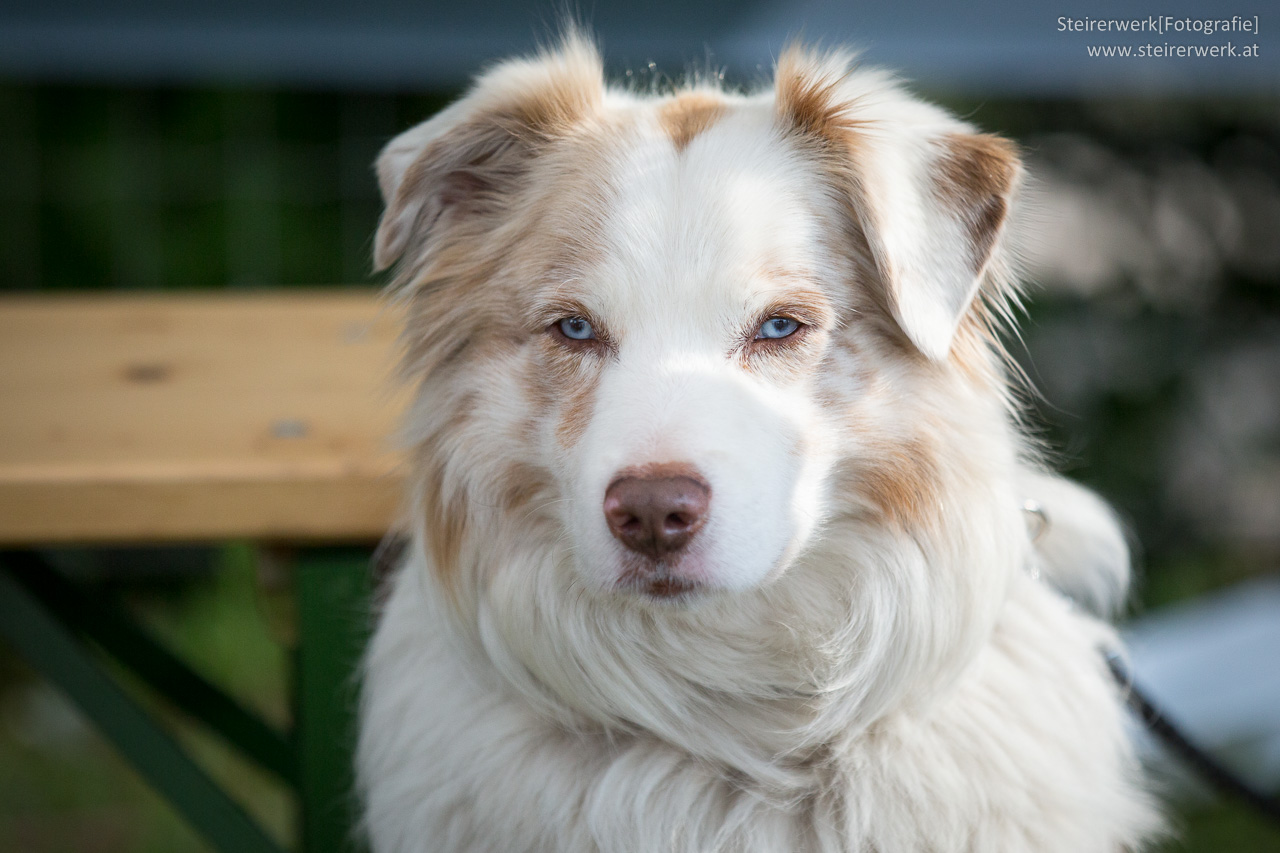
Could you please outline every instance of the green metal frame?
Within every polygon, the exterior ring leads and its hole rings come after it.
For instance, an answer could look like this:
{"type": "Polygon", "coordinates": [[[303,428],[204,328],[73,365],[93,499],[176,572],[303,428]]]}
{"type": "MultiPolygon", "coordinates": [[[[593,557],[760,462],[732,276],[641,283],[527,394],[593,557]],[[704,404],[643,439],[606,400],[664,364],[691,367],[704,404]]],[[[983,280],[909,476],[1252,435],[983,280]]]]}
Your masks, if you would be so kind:
{"type": "Polygon", "coordinates": [[[149,636],[109,601],[92,598],[52,569],[32,564],[25,568],[12,569],[22,584],[65,624],[95,644],[180,710],[207,726],[243,754],[287,784],[294,785],[297,761],[292,742],[192,670],[178,658],[149,636]]]}
{"type": "Polygon", "coordinates": [[[356,804],[352,758],[356,734],[355,720],[358,701],[358,665],[371,625],[370,593],[371,589],[370,552],[331,549],[305,552],[299,556],[295,584],[298,607],[298,633],[295,742],[299,761],[297,773],[302,810],[302,849],[310,853],[351,853],[362,848],[355,832],[356,804]]]}
{"type": "Polygon", "coordinates": [[[150,688],[298,791],[301,849],[310,853],[351,853],[362,848],[356,835],[352,763],[357,700],[356,667],[369,630],[369,550],[311,549],[300,552],[297,559],[298,645],[295,686],[296,726],[290,737],[276,731],[193,671],[109,603],[88,596],[29,553],[0,554],[0,634],[36,669],[62,689],[136,768],[215,849],[229,853],[281,853],[281,849],[252,820],[103,669],[94,651],[108,654],[150,688]]]}

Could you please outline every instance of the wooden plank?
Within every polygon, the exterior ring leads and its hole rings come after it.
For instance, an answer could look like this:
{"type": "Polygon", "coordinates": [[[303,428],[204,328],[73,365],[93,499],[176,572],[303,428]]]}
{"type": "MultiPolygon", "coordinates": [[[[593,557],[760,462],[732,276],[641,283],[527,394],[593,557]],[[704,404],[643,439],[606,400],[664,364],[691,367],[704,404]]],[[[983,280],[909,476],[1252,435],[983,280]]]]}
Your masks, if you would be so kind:
{"type": "Polygon", "coordinates": [[[337,542],[377,538],[393,523],[402,487],[392,437],[407,394],[392,381],[397,319],[369,290],[207,295],[109,295],[0,298],[0,544],[221,539],[229,537],[337,542]]]}

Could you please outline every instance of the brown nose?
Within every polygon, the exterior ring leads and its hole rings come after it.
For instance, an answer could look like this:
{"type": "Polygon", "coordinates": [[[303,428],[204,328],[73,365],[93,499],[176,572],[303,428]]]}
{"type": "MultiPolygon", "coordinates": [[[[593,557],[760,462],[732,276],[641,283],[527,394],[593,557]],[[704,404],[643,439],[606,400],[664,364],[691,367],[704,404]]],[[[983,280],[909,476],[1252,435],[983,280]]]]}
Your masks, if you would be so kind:
{"type": "Polygon", "coordinates": [[[611,533],[628,548],[657,562],[683,549],[704,524],[710,500],[710,490],[706,483],[695,477],[681,476],[626,476],[614,481],[607,490],[604,501],[604,511],[611,533]]]}

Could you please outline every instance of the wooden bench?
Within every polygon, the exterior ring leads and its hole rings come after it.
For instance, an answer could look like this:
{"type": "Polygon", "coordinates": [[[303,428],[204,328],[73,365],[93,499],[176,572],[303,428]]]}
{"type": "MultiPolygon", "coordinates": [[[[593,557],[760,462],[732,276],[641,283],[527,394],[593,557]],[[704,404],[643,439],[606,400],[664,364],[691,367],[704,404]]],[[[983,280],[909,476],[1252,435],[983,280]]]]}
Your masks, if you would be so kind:
{"type": "Polygon", "coordinates": [[[392,528],[402,492],[391,440],[405,397],[392,381],[396,320],[369,291],[325,291],[200,295],[7,296],[0,298],[0,549],[0,636],[71,696],[134,764],[216,848],[231,852],[279,849],[97,665],[104,653],[132,670],[142,681],[295,787],[301,803],[303,848],[312,851],[349,849],[353,664],[367,631],[368,548],[392,528]],[[291,733],[275,732],[203,680],[108,605],[90,599],[32,556],[34,548],[58,544],[208,542],[241,538],[297,548],[298,637],[295,728],[291,733]]]}

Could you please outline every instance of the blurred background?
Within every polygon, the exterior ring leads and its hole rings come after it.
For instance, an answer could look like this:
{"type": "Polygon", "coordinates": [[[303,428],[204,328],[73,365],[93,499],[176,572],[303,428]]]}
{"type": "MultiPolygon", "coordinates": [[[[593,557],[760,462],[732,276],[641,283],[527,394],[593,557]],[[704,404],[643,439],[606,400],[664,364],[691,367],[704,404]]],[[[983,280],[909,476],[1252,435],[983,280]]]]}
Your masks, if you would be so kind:
{"type": "MultiPolygon", "coordinates": [[[[601,1],[577,11],[601,38],[613,77],[643,87],[666,85],[690,69],[722,71],[734,86],[762,81],[788,37],[861,46],[865,62],[899,68],[921,93],[1022,144],[1032,177],[1017,235],[1032,295],[1015,350],[1040,391],[1036,421],[1063,470],[1099,490],[1122,512],[1138,543],[1139,580],[1127,620],[1136,671],[1170,713],[1260,788],[1280,789],[1280,43],[1274,6],[1248,0],[1237,8],[1171,0],[1160,3],[1070,2],[1051,9],[1012,0],[974,4],[911,0],[875,5],[832,0],[617,4],[601,1]],[[1219,47],[1224,56],[1105,56],[1128,50],[1219,47]],[[1135,18],[1158,30],[1099,33],[1096,22],[1135,18]],[[1209,34],[1176,21],[1226,17],[1228,29],[1209,34]]],[[[371,238],[380,207],[370,163],[385,140],[443,106],[487,60],[528,49],[554,32],[559,6],[488,0],[467,5],[402,0],[165,2],[161,0],[6,0],[0,12],[0,287],[6,290],[269,288],[377,282],[368,275],[371,238]]],[[[0,849],[30,851],[165,851],[202,849],[199,841],[55,692],[0,646],[0,849]]],[[[46,555],[69,575],[123,598],[148,626],[202,670],[276,723],[287,723],[291,624],[287,578],[246,544],[212,548],[55,551],[46,555]]],[[[1180,836],[1162,851],[1276,851],[1280,832],[1237,803],[1215,797],[1167,762],[1155,757],[1174,799],[1180,836]]],[[[285,841],[292,833],[288,795],[164,708],[189,748],[285,841]]]]}

